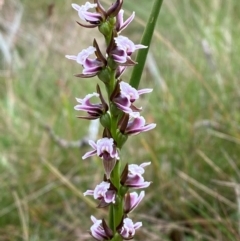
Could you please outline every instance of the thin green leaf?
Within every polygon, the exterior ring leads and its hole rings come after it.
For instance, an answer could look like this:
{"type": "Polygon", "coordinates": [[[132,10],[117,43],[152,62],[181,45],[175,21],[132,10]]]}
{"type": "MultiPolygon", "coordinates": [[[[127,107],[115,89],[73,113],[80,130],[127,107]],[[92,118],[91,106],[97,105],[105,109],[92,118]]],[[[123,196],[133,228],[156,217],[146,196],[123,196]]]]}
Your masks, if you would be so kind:
{"type": "Polygon", "coordinates": [[[130,80],[130,85],[134,87],[134,88],[138,88],[142,74],[145,63],[149,49],[151,41],[154,31],[156,23],[162,4],[163,0],[155,0],[154,4],[153,5],[152,10],[150,15],[145,29],[142,37],[141,44],[148,46],[148,48],[139,50],[136,58],[136,62],[138,62],[138,64],[134,66],[132,74],[130,80]]]}

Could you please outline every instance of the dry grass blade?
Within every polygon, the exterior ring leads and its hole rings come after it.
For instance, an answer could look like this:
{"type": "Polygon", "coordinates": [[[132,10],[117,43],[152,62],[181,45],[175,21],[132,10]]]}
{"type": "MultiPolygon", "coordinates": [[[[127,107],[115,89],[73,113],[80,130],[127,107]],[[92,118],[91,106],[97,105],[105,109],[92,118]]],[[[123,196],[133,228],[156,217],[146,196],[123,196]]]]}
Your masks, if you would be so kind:
{"type": "Polygon", "coordinates": [[[233,182],[229,182],[216,180],[212,180],[214,183],[222,186],[229,187],[234,187],[238,185],[240,184],[238,184],[233,182]]]}
{"type": "Polygon", "coordinates": [[[200,150],[197,150],[197,152],[203,159],[208,165],[212,167],[214,171],[221,175],[225,175],[223,176],[227,175],[216,165],[215,164],[209,157],[207,157],[205,153],[200,150]]]}
{"type": "MultiPolygon", "coordinates": [[[[58,186],[56,183],[50,183],[50,184],[45,186],[37,191],[27,196],[23,199],[20,201],[21,205],[22,205],[31,201],[35,200],[58,186]]],[[[7,214],[16,208],[16,203],[14,203],[0,210],[0,218],[7,214]]]]}
{"type": "Polygon", "coordinates": [[[23,239],[24,241],[28,241],[29,239],[28,223],[26,219],[26,215],[25,217],[24,212],[22,207],[22,203],[19,198],[17,193],[14,190],[13,194],[16,204],[16,205],[18,208],[19,216],[21,221],[23,233],[23,239]]]}
{"type": "Polygon", "coordinates": [[[227,134],[220,132],[212,130],[208,130],[208,133],[219,138],[233,142],[237,144],[240,144],[240,139],[237,138],[227,134]]]}
{"type": "Polygon", "coordinates": [[[208,208],[208,210],[212,212],[217,219],[217,220],[221,220],[221,218],[217,212],[204,198],[199,195],[196,191],[189,187],[188,190],[189,193],[193,196],[201,203],[207,208],[208,208]]]}
{"type": "Polygon", "coordinates": [[[223,153],[226,159],[229,163],[232,168],[236,173],[237,174],[239,179],[240,179],[240,171],[238,167],[234,161],[228,154],[227,152],[223,151],[223,153]]]}
{"type": "MultiPolygon", "coordinates": [[[[238,207],[238,217],[240,217],[240,185],[236,185],[234,189],[235,189],[236,199],[238,207]]],[[[237,219],[239,219],[238,222],[238,233],[240,236],[240,218],[237,219]]]]}
{"type": "MultiPolygon", "coordinates": [[[[136,216],[142,220],[146,220],[150,225],[151,223],[152,232],[157,233],[157,234],[159,238],[159,230],[161,234],[162,233],[167,234],[174,230],[179,231],[183,233],[188,233],[195,237],[194,241],[200,240],[215,241],[217,240],[209,236],[199,232],[198,231],[184,226],[186,224],[202,224],[206,225],[212,223],[219,223],[219,221],[215,220],[193,219],[181,222],[170,222],[160,219],[148,215],[142,214],[141,214],[136,216]]],[[[162,239],[158,239],[156,240],[160,240],[162,239]]]]}
{"type": "Polygon", "coordinates": [[[224,197],[218,193],[214,191],[190,177],[186,174],[180,171],[178,171],[178,175],[184,180],[190,183],[199,189],[203,191],[209,195],[215,198],[221,202],[225,204],[234,209],[238,208],[237,207],[237,205],[224,197]]]}
{"type": "MultiPolygon", "coordinates": [[[[7,21],[4,19],[0,18],[0,27],[1,27],[5,30],[5,34],[1,34],[0,32],[0,49],[3,55],[4,59],[8,65],[10,65],[12,61],[12,55],[11,50],[14,44],[14,39],[17,32],[20,26],[21,21],[23,12],[23,8],[20,2],[17,1],[15,2],[12,1],[13,5],[15,5],[16,9],[14,13],[14,17],[11,21],[11,24],[7,21]]],[[[4,2],[0,0],[0,11],[4,2]]]]}
{"type": "Polygon", "coordinates": [[[159,69],[157,65],[156,61],[151,51],[150,50],[147,57],[147,61],[146,64],[150,72],[153,77],[153,78],[156,82],[156,83],[160,85],[163,92],[165,93],[169,92],[169,90],[165,81],[162,77],[159,71],[159,69]]]}
{"type": "MultiPolygon", "coordinates": [[[[234,188],[235,194],[236,195],[237,209],[238,217],[240,217],[240,184],[233,182],[228,182],[216,180],[213,180],[213,182],[217,184],[222,186],[234,188]]],[[[238,232],[240,236],[240,218],[239,220],[238,227],[238,232]]]]}
{"type": "Polygon", "coordinates": [[[158,159],[154,152],[149,145],[146,140],[147,139],[141,138],[141,142],[147,152],[151,155],[151,159],[153,160],[154,169],[155,171],[155,175],[158,176],[159,180],[161,180],[160,174],[161,174],[159,170],[160,170],[160,167],[158,159]]]}
{"type": "Polygon", "coordinates": [[[88,198],[83,195],[68,179],[63,175],[50,163],[47,160],[43,159],[42,160],[44,163],[54,175],[58,177],[61,182],[74,192],[74,194],[80,198],[83,201],[91,208],[96,209],[96,204],[93,202],[88,198]]]}

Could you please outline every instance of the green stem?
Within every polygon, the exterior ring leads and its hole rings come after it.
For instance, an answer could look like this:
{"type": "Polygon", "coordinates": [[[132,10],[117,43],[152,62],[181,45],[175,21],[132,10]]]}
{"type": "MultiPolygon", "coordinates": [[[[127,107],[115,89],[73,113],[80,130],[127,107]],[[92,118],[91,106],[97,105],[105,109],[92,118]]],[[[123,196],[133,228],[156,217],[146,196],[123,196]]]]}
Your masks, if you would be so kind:
{"type": "Polygon", "coordinates": [[[147,56],[149,49],[154,30],[156,23],[161,7],[163,0],[155,0],[145,29],[142,37],[141,44],[148,46],[148,48],[140,50],[137,55],[136,60],[138,64],[134,66],[130,81],[130,85],[134,87],[134,88],[138,88],[142,74],[147,56]]]}
{"type": "Polygon", "coordinates": [[[120,170],[121,166],[119,161],[117,161],[115,166],[111,174],[111,181],[113,184],[117,189],[117,194],[116,203],[111,205],[110,212],[109,226],[111,227],[114,232],[114,236],[113,240],[116,241],[120,241],[122,240],[121,236],[117,235],[116,236],[117,230],[117,228],[121,221],[123,216],[123,198],[120,194],[119,192],[120,188],[120,170]]]}

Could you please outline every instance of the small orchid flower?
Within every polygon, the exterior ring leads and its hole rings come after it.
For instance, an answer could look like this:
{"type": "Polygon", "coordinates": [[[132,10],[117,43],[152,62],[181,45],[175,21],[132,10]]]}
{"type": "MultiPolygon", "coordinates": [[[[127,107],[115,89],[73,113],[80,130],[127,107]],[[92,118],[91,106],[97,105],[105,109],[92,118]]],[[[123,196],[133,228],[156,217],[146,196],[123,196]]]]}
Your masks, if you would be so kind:
{"type": "Polygon", "coordinates": [[[120,90],[112,100],[119,109],[126,113],[130,113],[137,112],[141,110],[141,108],[138,108],[131,104],[136,101],[135,100],[139,98],[139,96],[143,94],[152,92],[152,89],[145,89],[137,90],[127,83],[123,81],[122,80],[119,84],[120,90]]]}
{"type": "Polygon", "coordinates": [[[96,186],[94,190],[87,190],[84,194],[84,196],[89,195],[93,195],[94,199],[97,199],[101,201],[101,202],[99,205],[99,207],[104,207],[110,204],[111,203],[115,203],[116,193],[116,191],[110,187],[112,185],[108,182],[103,181],[98,185],[96,186]]]}
{"type": "Polygon", "coordinates": [[[132,220],[129,218],[125,218],[123,221],[123,225],[121,231],[120,230],[120,234],[124,239],[128,240],[133,238],[135,234],[136,230],[142,226],[142,222],[138,222],[134,224],[132,220]]]}
{"type": "Polygon", "coordinates": [[[123,81],[122,82],[121,80],[120,85],[121,94],[129,98],[129,100],[133,103],[137,98],[138,100],[139,96],[143,94],[152,92],[152,89],[144,88],[146,89],[137,90],[129,84],[123,81]]]}
{"type": "Polygon", "coordinates": [[[131,40],[124,36],[119,35],[121,36],[119,36],[114,38],[116,44],[116,48],[113,50],[111,54],[115,62],[119,63],[120,64],[124,64],[128,62],[132,59],[129,57],[133,54],[132,53],[139,49],[146,48],[148,47],[140,44],[135,45],[131,40]]]}
{"type": "Polygon", "coordinates": [[[118,14],[116,18],[116,29],[119,34],[122,30],[123,30],[131,23],[135,16],[135,12],[133,12],[131,16],[124,22],[123,17],[124,11],[125,10],[121,9],[118,14]]]}
{"type": "Polygon", "coordinates": [[[89,2],[86,2],[85,5],[80,6],[76,4],[72,4],[72,7],[77,11],[79,16],[81,19],[90,23],[93,24],[100,23],[98,22],[102,21],[102,15],[99,13],[92,13],[88,11],[89,9],[96,8],[97,6],[97,4],[93,4],[89,2]]]}
{"type": "Polygon", "coordinates": [[[114,158],[119,159],[119,156],[116,147],[112,138],[103,138],[99,140],[98,140],[96,144],[95,142],[90,140],[89,143],[94,150],[86,153],[82,158],[83,159],[85,159],[91,156],[97,155],[103,159],[108,160],[112,159],[114,158]]]}
{"type": "Polygon", "coordinates": [[[78,63],[82,65],[84,65],[86,61],[87,58],[88,60],[88,57],[96,51],[96,48],[92,46],[89,46],[88,48],[81,51],[77,56],[73,55],[66,55],[65,57],[71,60],[75,60],[78,63]]]}
{"type": "Polygon", "coordinates": [[[126,214],[131,212],[137,207],[144,197],[145,196],[145,192],[143,191],[142,190],[139,196],[137,193],[138,192],[129,193],[125,194],[124,199],[124,211],[126,214]]]}
{"type": "Polygon", "coordinates": [[[104,112],[103,107],[104,106],[100,103],[96,104],[92,104],[90,101],[91,98],[94,97],[99,97],[99,94],[97,93],[94,93],[86,95],[83,99],[77,98],[76,99],[79,104],[74,107],[75,110],[82,111],[86,111],[88,114],[88,116],[84,117],[80,116],[79,118],[87,119],[92,120],[97,119],[102,116],[104,112]]]}
{"type": "Polygon", "coordinates": [[[124,36],[120,36],[122,35],[119,36],[114,38],[116,44],[118,48],[123,49],[127,54],[129,56],[134,52],[139,49],[147,48],[148,47],[141,44],[136,44],[136,45],[128,38],[124,36]]]}
{"type": "MultiPolygon", "coordinates": [[[[128,97],[125,96],[120,93],[119,94],[118,96],[117,96],[112,100],[113,102],[116,106],[116,107],[126,113],[131,113],[133,112],[132,105],[132,104],[128,97]]],[[[140,111],[140,109],[139,109],[135,111],[140,111]]]]}
{"type": "Polygon", "coordinates": [[[145,132],[150,130],[156,127],[156,124],[154,123],[150,124],[146,124],[144,117],[140,116],[138,112],[128,123],[126,128],[124,132],[124,134],[131,135],[136,135],[142,132],[145,132]]]}
{"type": "Polygon", "coordinates": [[[122,74],[123,74],[127,67],[125,66],[121,66],[119,65],[116,70],[116,75],[115,76],[117,80],[122,74]]]}
{"type": "Polygon", "coordinates": [[[71,60],[75,60],[75,61],[83,66],[83,69],[82,74],[78,75],[75,76],[79,77],[92,77],[94,76],[103,68],[104,64],[102,61],[96,58],[94,59],[89,58],[89,56],[93,54],[97,50],[95,47],[91,46],[79,52],[77,56],[73,55],[66,55],[65,57],[71,60]]]}
{"type": "Polygon", "coordinates": [[[150,165],[150,162],[146,163],[139,165],[134,164],[128,165],[127,164],[122,174],[121,180],[121,184],[127,187],[133,188],[136,189],[145,188],[147,187],[152,183],[150,182],[145,181],[142,175],[145,172],[144,167],[150,165]]]}
{"type": "Polygon", "coordinates": [[[140,175],[144,174],[145,170],[144,168],[152,163],[150,162],[147,162],[143,163],[141,165],[131,164],[128,166],[128,170],[130,175],[140,175]]]}
{"type": "Polygon", "coordinates": [[[93,216],[91,216],[91,221],[92,219],[93,224],[90,229],[91,234],[95,239],[100,241],[107,240],[111,239],[113,237],[112,230],[109,228],[107,226],[104,220],[98,220],[93,216]]]}
{"type": "Polygon", "coordinates": [[[113,139],[111,138],[106,138],[106,137],[97,141],[97,143],[93,142],[95,141],[90,140],[89,143],[94,150],[91,151],[86,153],[82,158],[83,159],[85,159],[91,156],[97,155],[102,158],[105,172],[107,179],[110,179],[110,175],[116,163],[116,160],[120,158],[113,139]]]}
{"type": "Polygon", "coordinates": [[[151,182],[149,182],[145,181],[143,177],[139,175],[128,175],[128,176],[124,184],[124,186],[131,188],[137,189],[146,188],[150,186],[151,182]]]}

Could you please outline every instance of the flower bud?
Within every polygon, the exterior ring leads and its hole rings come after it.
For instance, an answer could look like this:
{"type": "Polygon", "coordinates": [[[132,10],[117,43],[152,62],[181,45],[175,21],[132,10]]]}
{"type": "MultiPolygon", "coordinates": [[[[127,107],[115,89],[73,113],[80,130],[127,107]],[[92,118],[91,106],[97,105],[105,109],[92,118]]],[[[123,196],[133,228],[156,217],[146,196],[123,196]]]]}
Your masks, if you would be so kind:
{"type": "Polygon", "coordinates": [[[111,35],[112,33],[112,26],[110,22],[108,21],[104,22],[99,26],[99,31],[106,37],[111,35]]]}
{"type": "Polygon", "coordinates": [[[111,123],[111,118],[109,114],[110,113],[107,113],[103,114],[100,118],[100,122],[103,127],[106,128],[110,129],[111,123]]]}

